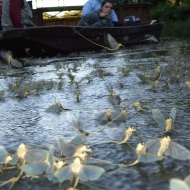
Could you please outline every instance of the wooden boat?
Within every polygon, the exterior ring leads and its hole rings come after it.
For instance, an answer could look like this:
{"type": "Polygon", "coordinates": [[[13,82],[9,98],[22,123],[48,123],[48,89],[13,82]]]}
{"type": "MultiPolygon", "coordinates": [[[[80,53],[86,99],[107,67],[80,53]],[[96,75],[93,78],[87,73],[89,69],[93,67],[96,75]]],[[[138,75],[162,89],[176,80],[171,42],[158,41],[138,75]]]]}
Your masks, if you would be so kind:
{"type": "Polygon", "coordinates": [[[9,50],[13,52],[14,57],[19,57],[31,55],[35,57],[36,56],[57,55],[58,53],[65,54],[76,52],[89,51],[95,51],[103,49],[104,47],[113,48],[106,36],[108,33],[119,43],[126,46],[143,43],[151,41],[158,42],[161,34],[161,32],[164,26],[164,22],[157,22],[153,24],[145,23],[132,26],[128,26],[105,28],[84,27],[70,26],[66,26],[62,25],[58,26],[39,26],[31,28],[14,29],[7,31],[2,31],[0,37],[0,49],[9,50]]]}

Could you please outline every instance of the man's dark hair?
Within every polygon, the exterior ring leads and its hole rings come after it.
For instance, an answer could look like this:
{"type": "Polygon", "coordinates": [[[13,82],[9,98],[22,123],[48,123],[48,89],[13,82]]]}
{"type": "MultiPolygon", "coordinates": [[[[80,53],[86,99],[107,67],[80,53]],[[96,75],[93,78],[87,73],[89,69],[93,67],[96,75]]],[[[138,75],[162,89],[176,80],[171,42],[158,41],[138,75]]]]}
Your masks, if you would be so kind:
{"type": "Polygon", "coordinates": [[[101,7],[105,5],[107,3],[111,3],[113,7],[113,1],[111,0],[105,0],[101,3],[101,7]]]}

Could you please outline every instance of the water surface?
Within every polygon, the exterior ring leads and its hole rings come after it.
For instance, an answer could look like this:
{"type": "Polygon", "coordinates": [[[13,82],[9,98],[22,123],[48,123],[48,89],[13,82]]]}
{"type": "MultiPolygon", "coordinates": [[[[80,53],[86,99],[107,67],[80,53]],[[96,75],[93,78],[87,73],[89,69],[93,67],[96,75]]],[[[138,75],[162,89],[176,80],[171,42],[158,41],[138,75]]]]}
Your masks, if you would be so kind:
{"type": "MultiPolygon", "coordinates": [[[[141,102],[145,107],[160,109],[163,114],[168,118],[171,108],[175,107],[177,111],[175,126],[176,132],[172,131],[170,135],[173,140],[190,149],[190,140],[183,137],[190,137],[189,132],[190,123],[189,114],[190,109],[189,90],[184,90],[185,82],[190,80],[190,61],[189,57],[190,49],[190,42],[176,39],[170,40],[163,40],[158,44],[150,44],[141,46],[137,46],[113,52],[102,51],[97,53],[93,52],[74,54],[62,57],[48,58],[24,58],[21,60],[26,66],[21,69],[10,69],[3,60],[1,60],[0,79],[1,84],[0,89],[3,93],[0,100],[0,144],[4,146],[11,151],[15,151],[20,143],[25,143],[31,147],[46,147],[55,142],[60,136],[64,136],[70,141],[77,133],[68,121],[67,116],[68,112],[80,112],[80,121],[84,129],[93,135],[88,138],[87,144],[92,147],[94,157],[116,163],[130,163],[136,160],[135,148],[138,143],[153,138],[160,138],[165,136],[165,134],[152,117],[151,110],[147,111],[139,111],[134,104],[137,101],[141,102]],[[138,135],[131,137],[129,144],[120,145],[112,143],[106,143],[108,140],[108,134],[112,128],[127,128],[130,124],[138,130],[138,135]],[[128,114],[127,123],[123,122],[113,122],[111,125],[107,126],[99,119],[99,115],[107,110],[107,108],[111,108],[111,110],[126,109],[128,114]],[[155,68],[160,64],[162,73],[160,81],[156,87],[152,89],[153,82],[142,84],[141,80],[137,77],[137,73],[149,73],[155,70],[155,68]],[[111,104],[108,100],[109,93],[109,87],[113,87],[114,91],[120,96],[123,101],[116,107],[111,104]],[[18,97],[16,92],[9,87],[17,81],[21,84],[22,89],[26,89],[29,85],[29,94],[25,97],[18,97]],[[58,114],[45,111],[48,107],[55,103],[55,101],[59,101],[64,108],[70,109],[70,111],[63,111],[58,114]],[[44,84],[39,88],[38,95],[34,93],[32,84],[40,83],[44,84]],[[129,75],[124,75],[121,71],[122,67],[129,69],[129,75]],[[73,84],[67,75],[70,71],[75,77],[73,84]],[[76,95],[76,89],[80,90],[80,102],[77,102],[76,95]],[[165,87],[167,79],[171,79],[168,88],[165,87]],[[57,83],[62,81],[62,89],[58,88],[57,83]],[[123,86],[119,85],[118,81],[122,82],[123,86]],[[180,75],[177,80],[174,76],[180,75]],[[103,75],[99,70],[104,70],[103,75]]],[[[92,185],[101,189],[111,190],[116,190],[169,189],[169,179],[176,177],[183,179],[189,174],[189,161],[182,161],[168,158],[161,161],[147,164],[141,163],[131,167],[123,168],[111,171],[115,167],[103,165],[107,172],[101,176],[99,180],[94,182],[88,182],[92,185]]],[[[53,184],[42,178],[36,180],[24,179],[13,187],[16,190],[36,189],[51,190],[57,188],[57,184],[53,184]]],[[[78,189],[83,190],[94,189],[80,184],[78,189]]],[[[7,189],[7,187],[3,187],[0,189],[7,189]]]]}

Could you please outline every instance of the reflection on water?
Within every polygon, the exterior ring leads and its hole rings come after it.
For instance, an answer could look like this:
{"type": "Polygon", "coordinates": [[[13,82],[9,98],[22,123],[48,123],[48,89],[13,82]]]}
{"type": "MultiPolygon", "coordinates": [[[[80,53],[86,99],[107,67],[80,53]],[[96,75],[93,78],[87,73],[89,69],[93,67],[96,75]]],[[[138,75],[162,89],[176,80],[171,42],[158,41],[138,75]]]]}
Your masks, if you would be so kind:
{"type": "MultiPolygon", "coordinates": [[[[155,108],[160,109],[165,116],[168,116],[172,107],[175,107],[177,111],[175,123],[175,131],[171,131],[171,138],[190,150],[190,141],[184,138],[188,136],[190,123],[189,114],[189,88],[185,82],[190,80],[189,55],[190,47],[190,43],[186,41],[174,40],[162,41],[157,45],[152,44],[141,46],[131,47],[130,49],[120,50],[115,52],[83,53],[79,55],[75,54],[65,57],[37,59],[25,58],[21,60],[26,66],[21,69],[11,69],[1,62],[0,77],[1,86],[0,105],[0,144],[5,146],[9,150],[16,150],[19,144],[23,142],[30,146],[37,147],[37,146],[44,147],[56,142],[57,138],[64,135],[68,140],[74,137],[77,133],[67,120],[67,111],[62,111],[58,113],[46,112],[47,108],[56,102],[54,101],[59,101],[63,107],[69,109],[74,113],[80,110],[80,121],[85,131],[92,133],[92,136],[88,138],[87,144],[92,147],[94,157],[116,163],[130,163],[136,160],[136,154],[134,150],[137,144],[142,141],[146,141],[151,138],[162,137],[166,135],[154,120],[151,113],[151,108],[155,108]],[[113,128],[127,128],[130,124],[138,130],[138,135],[134,136],[129,141],[130,146],[123,144],[105,143],[108,141],[107,132],[113,128]],[[107,108],[111,108],[111,110],[126,109],[128,114],[127,124],[122,121],[114,121],[109,125],[102,125],[100,113],[105,113],[107,108]],[[154,77],[159,73],[155,70],[159,65],[162,73],[157,82],[153,79],[143,82],[136,74],[154,77]],[[111,88],[119,97],[119,103],[113,104],[113,100],[109,99],[111,88]],[[138,110],[134,103],[137,101],[149,109],[144,111],[138,110]],[[80,90],[79,103],[77,100],[76,90],[80,90]]],[[[136,189],[169,189],[169,179],[176,177],[183,179],[189,174],[189,161],[180,161],[169,158],[158,162],[146,164],[141,163],[132,167],[114,170],[113,166],[106,166],[107,172],[97,181],[90,183],[103,189],[125,190],[136,189]]],[[[17,185],[12,189],[45,189],[49,190],[58,186],[51,184],[43,186],[48,182],[41,180],[34,184],[32,181],[23,180],[24,182],[17,185]]],[[[79,185],[79,189],[91,189],[84,185],[79,185]]]]}

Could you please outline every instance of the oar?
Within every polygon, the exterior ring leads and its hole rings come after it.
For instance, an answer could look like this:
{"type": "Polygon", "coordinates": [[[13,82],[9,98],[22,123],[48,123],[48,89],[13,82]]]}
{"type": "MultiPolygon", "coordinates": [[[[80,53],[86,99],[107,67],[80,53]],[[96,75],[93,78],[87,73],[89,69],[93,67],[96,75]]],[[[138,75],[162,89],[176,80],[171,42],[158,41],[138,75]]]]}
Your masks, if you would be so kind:
{"type": "Polygon", "coordinates": [[[2,50],[0,54],[1,57],[11,66],[16,68],[20,68],[23,67],[22,63],[17,60],[13,58],[12,53],[13,52],[9,51],[2,50]]]}

